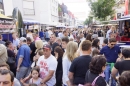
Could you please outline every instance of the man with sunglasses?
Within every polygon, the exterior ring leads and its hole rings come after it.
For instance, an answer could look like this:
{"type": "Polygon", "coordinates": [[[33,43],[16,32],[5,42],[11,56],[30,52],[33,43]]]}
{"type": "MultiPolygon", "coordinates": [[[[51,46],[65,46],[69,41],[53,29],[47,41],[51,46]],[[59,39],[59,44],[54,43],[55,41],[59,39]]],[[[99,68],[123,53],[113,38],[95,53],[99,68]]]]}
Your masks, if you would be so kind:
{"type": "MultiPolygon", "coordinates": [[[[114,65],[114,64],[116,61],[118,57],[118,56],[121,52],[119,46],[116,45],[116,39],[114,38],[110,38],[108,41],[108,45],[102,48],[100,52],[100,54],[104,54],[105,58],[106,56],[107,62],[107,66],[105,72],[105,78],[107,82],[108,83],[109,83],[110,73],[111,75],[111,70],[114,65]]],[[[114,79],[112,79],[111,84],[110,86],[116,86],[116,81],[115,83],[114,79]]]]}

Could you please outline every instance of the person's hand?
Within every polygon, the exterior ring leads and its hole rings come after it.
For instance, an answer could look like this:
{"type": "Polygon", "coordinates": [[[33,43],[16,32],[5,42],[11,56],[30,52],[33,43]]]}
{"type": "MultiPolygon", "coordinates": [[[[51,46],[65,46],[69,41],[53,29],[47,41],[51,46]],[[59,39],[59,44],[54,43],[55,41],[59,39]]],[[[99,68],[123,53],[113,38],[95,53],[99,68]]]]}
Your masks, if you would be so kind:
{"type": "Polygon", "coordinates": [[[40,56],[36,54],[33,58],[33,62],[34,61],[38,60],[40,56]]]}
{"type": "Polygon", "coordinates": [[[15,55],[17,55],[17,51],[18,52],[16,48],[14,51],[15,55]]]}
{"type": "Polygon", "coordinates": [[[42,84],[39,86],[48,86],[46,84],[42,84]]]}
{"type": "Polygon", "coordinates": [[[29,80],[29,77],[26,77],[22,80],[25,82],[29,80]]]}
{"type": "Polygon", "coordinates": [[[116,78],[117,82],[119,79],[118,75],[116,78]]]}
{"type": "Polygon", "coordinates": [[[23,79],[20,79],[20,81],[23,85],[25,83],[23,79]]]}
{"type": "Polygon", "coordinates": [[[19,67],[18,66],[16,70],[17,70],[18,73],[19,71],[19,67]]]}
{"type": "Polygon", "coordinates": [[[29,84],[26,84],[24,80],[22,79],[20,79],[20,81],[23,85],[24,86],[29,86],[29,84]]]}
{"type": "Polygon", "coordinates": [[[67,81],[67,86],[74,86],[72,85],[71,85],[70,81],[67,81]]]}

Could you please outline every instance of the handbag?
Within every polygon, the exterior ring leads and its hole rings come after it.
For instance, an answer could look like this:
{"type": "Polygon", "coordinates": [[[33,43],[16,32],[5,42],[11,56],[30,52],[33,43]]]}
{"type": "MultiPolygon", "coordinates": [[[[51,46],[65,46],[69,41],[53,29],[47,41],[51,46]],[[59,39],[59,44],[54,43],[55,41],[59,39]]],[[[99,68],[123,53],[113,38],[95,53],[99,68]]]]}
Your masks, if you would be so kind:
{"type": "Polygon", "coordinates": [[[9,64],[14,64],[15,62],[15,58],[13,57],[8,57],[7,62],[9,64]]]}

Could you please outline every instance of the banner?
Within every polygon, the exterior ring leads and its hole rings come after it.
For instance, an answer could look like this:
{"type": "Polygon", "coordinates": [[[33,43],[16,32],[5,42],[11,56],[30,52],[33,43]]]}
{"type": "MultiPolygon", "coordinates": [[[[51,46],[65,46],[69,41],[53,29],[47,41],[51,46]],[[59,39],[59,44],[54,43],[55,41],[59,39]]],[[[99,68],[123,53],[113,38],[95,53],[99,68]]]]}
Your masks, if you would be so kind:
{"type": "Polygon", "coordinates": [[[128,12],[129,0],[125,0],[125,15],[128,15],[128,12]]]}
{"type": "Polygon", "coordinates": [[[8,19],[4,19],[0,18],[0,29],[11,29],[15,28],[15,25],[13,20],[8,19]]]}

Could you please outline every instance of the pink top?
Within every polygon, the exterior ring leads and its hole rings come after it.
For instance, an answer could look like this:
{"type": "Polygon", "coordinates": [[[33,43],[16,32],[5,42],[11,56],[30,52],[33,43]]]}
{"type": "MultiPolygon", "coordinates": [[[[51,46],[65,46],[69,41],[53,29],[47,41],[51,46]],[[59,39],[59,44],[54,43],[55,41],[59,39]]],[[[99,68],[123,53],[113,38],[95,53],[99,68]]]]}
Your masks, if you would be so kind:
{"type": "Polygon", "coordinates": [[[38,40],[42,40],[38,37],[36,37],[35,41],[38,40]]]}

